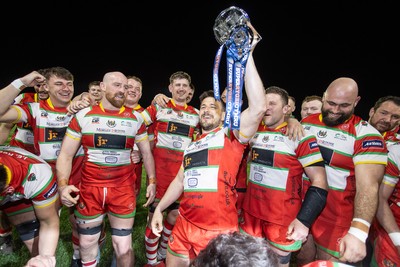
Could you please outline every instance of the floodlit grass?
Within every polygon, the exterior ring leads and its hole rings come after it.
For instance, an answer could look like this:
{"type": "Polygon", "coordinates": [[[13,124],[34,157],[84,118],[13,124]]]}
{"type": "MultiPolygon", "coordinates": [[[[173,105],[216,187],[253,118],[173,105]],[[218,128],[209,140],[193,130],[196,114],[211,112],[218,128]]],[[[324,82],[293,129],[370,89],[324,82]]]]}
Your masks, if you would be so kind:
{"type": "MultiPolygon", "coordinates": [[[[135,255],[135,267],[142,267],[146,262],[145,255],[144,234],[147,221],[147,209],[142,207],[145,202],[146,178],[146,174],[143,167],[142,178],[142,186],[140,195],[137,201],[137,208],[135,220],[135,224],[133,228],[133,236],[132,236],[135,255]]],[[[56,255],[57,261],[57,267],[69,267],[72,256],[71,229],[69,224],[67,208],[63,207],[61,214],[61,232],[56,255]]],[[[0,254],[0,266],[15,267],[22,267],[29,259],[29,253],[27,249],[14,231],[14,253],[10,255],[4,255],[0,254]]],[[[106,241],[101,251],[101,258],[99,266],[102,267],[109,267],[111,263],[113,254],[113,250],[111,241],[111,237],[107,220],[107,234],[106,241]]],[[[296,265],[293,258],[290,266],[295,267],[296,265]]]]}
{"type": "MultiPolygon", "coordinates": [[[[142,206],[145,202],[146,178],[146,174],[143,167],[142,178],[142,186],[140,195],[137,201],[137,208],[135,220],[135,224],[133,228],[133,243],[136,261],[134,265],[142,267],[146,263],[145,256],[144,235],[147,219],[147,208],[143,208],[142,206]]],[[[72,252],[71,229],[68,218],[68,208],[63,207],[61,212],[60,237],[56,254],[57,263],[57,267],[69,267],[72,256],[72,252]]],[[[28,250],[19,238],[17,234],[14,231],[14,252],[10,255],[4,255],[0,254],[0,266],[15,267],[23,266],[28,261],[30,256],[28,250]]],[[[106,241],[101,251],[101,257],[99,266],[103,267],[110,266],[112,259],[113,251],[108,221],[107,222],[107,234],[106,241]]]]}

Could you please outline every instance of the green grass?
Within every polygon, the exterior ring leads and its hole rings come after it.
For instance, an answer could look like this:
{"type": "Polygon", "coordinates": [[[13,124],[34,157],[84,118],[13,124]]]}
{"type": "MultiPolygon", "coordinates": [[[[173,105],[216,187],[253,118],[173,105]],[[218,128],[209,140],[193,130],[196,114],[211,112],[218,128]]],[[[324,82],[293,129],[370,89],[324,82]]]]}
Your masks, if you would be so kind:
{"type": "MultiPolygon", "coordinates": [[[[145,202],[145,192],[146,188],[145,186],[146,174],[143,168],[142,177],[142,186],[140,195],[137,201],[137,207],[135,221],[132,236],[135,255],[135,266],[139,266],[142,267],[146,262],[145,255],[144,234],[147,221],[147,208],[143,208],[142,206],[145,202]]],[[[67,208],[63,207],[61,212],[60,223],[60,236],[56,253],[57,267],[69,267],[72,256],[72,252],[71,229],[68,218],[68,212],[67,208]]],[[[19,238],[15,231],[13,232],[14,240],[14,253],[7,255],[0,254],[0,266],[15,267],[24,266],[30,257],[28,250],[19,238]]],[[[102,267],[110,266],[113,254],[113,250],[111,240],[111,236],[108,223],[107,224],[107,234],[106,241],[101,251],[101,257],[99,266],[102,267]]]]}

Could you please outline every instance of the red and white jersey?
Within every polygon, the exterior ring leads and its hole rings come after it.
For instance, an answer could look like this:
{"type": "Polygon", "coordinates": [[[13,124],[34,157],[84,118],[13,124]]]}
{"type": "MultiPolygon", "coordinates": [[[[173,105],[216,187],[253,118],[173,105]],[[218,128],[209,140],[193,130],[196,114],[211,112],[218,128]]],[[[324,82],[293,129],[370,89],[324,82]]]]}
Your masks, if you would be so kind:
{"type": "MultiPolygon", "coordinates": [[[[32,128],[29,123],[20,122],[16,124],[16,128],[11,138],[10,143],[11,146],[17,146],[25,149],[31,152],[36,154],[34,147],[34,136],[32,128]]],[[[37,93],[22,93],[17,96],[14,100],[14,104],[20,104],[34,102],[38,102],[39,98],[37,93]]]]}
{"type": "Polygon", "coordinates": [[[400,140],[391,138],[386,140],[388,151],[388,163],[382,183],[383,183],[394,188],[393,192],[388,201],[394,216],[398,225],[400,226],[400,140]]]}
{"type": "Polygon", "coordinates": [[[305,129],[310,131],[316,136],[321,153],[324,159],[329,189],[326,206],[318,218],[344,227],[349,227],[353,217],[354,201],[356,190],[356,183],[355,179],[361,179],[364,177],[355,177],[355,165],[360,164],[387,164],[387,149],[382,135],[373,127],[369,123],[354,115],[345,122],[334,127],[328,127],[323,123],[321,114],[312,114],[303,119],[302,123],[305,129]]]}
{"type": "Polygon", "coordinates": [[[255,135],[250,141],[251,150],[248,164],[249,168],[248,186],[243,205],[243,209],[252,215],[263,220],[281,225],[289,225],[296,217],[301,207],[302,201],[301,191],[303,168],[323,161],[315,136],[306,130],[306,135],[300,140],[291,140],[285,135],[287,130],[287,124],[286,122],[274,129],[269,129],[262,122],[255,135]]]}
{"type": "Polygon", "coordinates": [[[212,132],[201,136],[187,147],[184,153],[183,163],[184,171],[184,191],[179,210],[180,214],[192,223],[201,228],[212,230],[217,230],[230,229],[238,226],[238,220],[236,206],[237,194],[235,188],[236,178],[243,155],[245,145],[240,143],[233,134],[233,133],[226,128],[219,127],[212,132]]]}
{"type": "MultiPolygon", "coordinates": [[[[50,99],[42,100],[36,103],[27,103],[13,106],[20,112],[22,120],[30,124],[33,130],[35,141],[34,143],[35,149],[39,156],[47,162],[54,168],[58,156],[60,152],[62,141],[69,123],[73,116],[67,116],[67,111],[66,107],[58,108],[60,107],[54,107],[50,99]]],[[[84,151],[80,148],[77,152],[76,156],[82,156],[84,151]]]]}
{"type": "MultiPolygon", "coordinates": [[[[163,149],[173,150],[179,153],[180,161],[186,147],[192,142],[194,130],[199,127],[199,115],[195,108],[187,105],[183,106],[176,105],[172,98],[167,104],[167,108],[162,108],[157,105],[151,105],[148,107],[141,113],[147,125],[155,124],[154,128],[154,150],[163,149]]],[[[172,156],[165,154],[166,158],[172,156]]]]}
{"type": "Polygon", "coordinates": [[[30,199],[36,207],[46,206],[58,199],[57,186],[56,180],[54,178],[52,170],[49,164],[39,157],[25,150],[18,147],[6,146],[0,146],[0,163],[6,167],[7,176],[6,187],[0,194],[0,205],[24,199],[30,199]]]}
{"type": "Polygon", "coordinates": [[[84,162],[82,168],[82,175],[81,182],[95,186],[112,187],[132,185],[135,181],[134,165],[131,160],[131,153],[135,142],[139,142],[148,138],[145,125],[140,114],[132,109],[124,106],[118,110],[105,110],[101,104],[86,108],[76,113],[67,130],[67,134],[75,139],[80,139],[84,150],[84,162]]]}
{"type": "MultiPolygon", "coordinates": [[[[133,109],[138,112],[140,113],[144,111],[144,108],[139,104],[137,104],[133,109]]],[[[133,149],[135,150],[139,150],[139,149],[136,143],[135,142],[134,147],[133,149]]],[[[150,133],[149,135],[148,127],[147,130],[148,138],[150,138],[150,133]]],[[[150,142],[150,139],[149,140],[150,142]]]]}

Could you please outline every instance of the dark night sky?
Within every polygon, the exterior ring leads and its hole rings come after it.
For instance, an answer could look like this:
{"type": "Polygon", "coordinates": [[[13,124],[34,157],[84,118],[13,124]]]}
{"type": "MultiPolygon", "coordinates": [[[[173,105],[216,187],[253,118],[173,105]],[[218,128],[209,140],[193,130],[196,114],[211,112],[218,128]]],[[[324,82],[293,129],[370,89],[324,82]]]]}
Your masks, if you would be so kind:
{"type": "MultiPolygon", "coordinates": [[[[196,91],[192,105],[198,107],[198,97],[202,91],[212,89],[212,71],[216,52],[219,47],[213,32],[213,25],[216,17],[224,9],[234,5],[244,9],[249,15],[252,23],[263,38],[254,52],[255,61],[265,86],[276,85],[284,88],[298,100],[295,115],[299,117],[300,101],[307,95],[316,94],[321,95],[331,80],[341,76],[352,77],[358,82],[362,99],[355,112],[367,120],[369,109],[379,97],[389,94],[398,95],[398,66],[397,62],[399,46],[393,41],[398,38],[399,15],[395,13],[394,2],[380,1],[276,1],[207,1],[164,1],[160,4],[154,1],[139,4],[135,1],[109,1],[105,4],[94,0],[91,5],[84,3],[89,1],[61,1],[29,3],[14,1],[15,8],[3,9],[0,18],[1,31],[0,88],[31,70],[53,66],[64,66],[75,75],[75,89],[77,93],[87,90],[87,84],[93,80],[101,80],[105,72],[117,70],[129,75],[136,75],[142,78],[144,88],[141,104],[146,107],[156,92],[167,87],[170,74],[181,69],[191,74],[196,91]]],[[[225,84],[225,66],[220,66],[220,86],[225,84]]]]}

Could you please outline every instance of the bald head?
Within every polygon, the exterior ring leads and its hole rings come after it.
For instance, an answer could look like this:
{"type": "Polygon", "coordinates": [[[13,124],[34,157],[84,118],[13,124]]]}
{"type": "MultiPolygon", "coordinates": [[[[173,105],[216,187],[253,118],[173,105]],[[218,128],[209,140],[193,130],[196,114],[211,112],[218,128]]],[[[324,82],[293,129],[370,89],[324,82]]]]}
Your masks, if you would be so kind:
{"type": "Polygon", "coordinates": [[[103,78],[103,82],[109,82],[110,80],[121,79],[121,78],[123,79],[127,79],[125,75],[123,73],[119,72],[115,71],[117,72],[109,72],[105,74],[103,78]]]}
{"type": "Polygon", "coordinates": [[[326,90],[324,94],[324,98],[328,96],[332,96],[335,95],[335,97],[340,97],[346,99],[346,101],[355,101],[358,97],[358,86],[356,82],[353,79],[345,77],[335,79],[333,82],[332,81],[326,90]]]}
{"type": "Polygon", "coordinates": [[[325,92],[323,96],[323,103],[321,111],[324,123],[328,126],[335,126],[345,122],[348,119],[354,114],[354,109],[360,100],[360,96],[358,96],[358,88],[357,84],[353,79],[345,77],[341,77],[333,81],[328,87],[325,92]]]}
{"type": "Polygon", "coordinates": [[[127,77],[123,73],[119,72],[109,72],[104,75],[103,80],[100,85],[101,88],[105,95],[102,102],[105,108],[113,109],[122,107],[125,100],[126,95],[126,91],[128,87],[127,77]]]}

